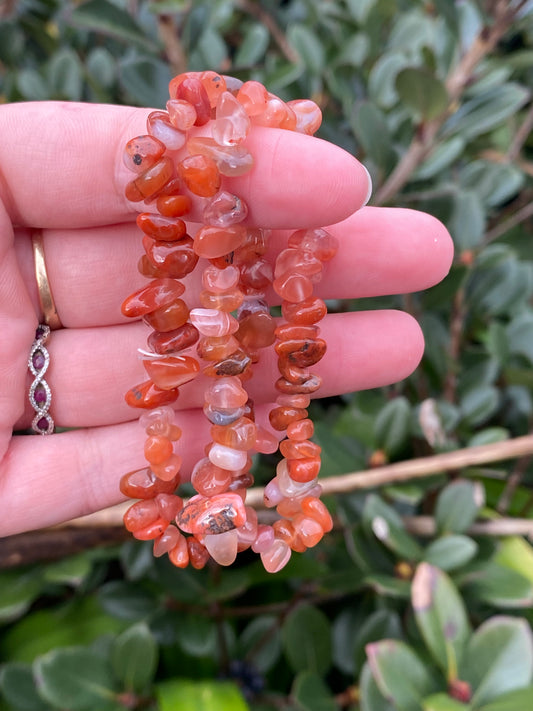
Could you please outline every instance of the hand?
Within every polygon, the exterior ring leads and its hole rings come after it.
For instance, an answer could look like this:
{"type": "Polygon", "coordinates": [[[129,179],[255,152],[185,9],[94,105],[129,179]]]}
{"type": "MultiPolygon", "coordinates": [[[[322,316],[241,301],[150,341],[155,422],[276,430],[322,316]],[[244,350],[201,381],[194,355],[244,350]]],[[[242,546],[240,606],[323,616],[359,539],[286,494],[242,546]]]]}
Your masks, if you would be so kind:
{"type": "MultiPolygon", "coordinates": [[[[140,412],[127,407],[123,394],[146,377],[136,348],[145,346],[147,326],[121,317],[120,304],[127,295],[147,282],[136,270],[142,240],[134,221],[140,206],[126,202],[123,186],[133,177],[122,165],[122,150],[128,139],[145,132],[147,110],[110,106],[43,102],[0,106],[0,135],[6,137],[1,146],[0,217],[0,494],[5,512],[0,521],[0,536],[47,526],[106,507],[121,500],[118,484],[121,474],[144,466],[143,433],[136,420],[140,412]],[[63,329],[52,332],[48,345],[51,362],[45,377],[52,391],[51,413],[57,426],[76,429],[47,436],[12,435],[29,427],[34,413],[27,399],[31,378],[26,363],[40,318],[29,228],[42,228],[47,269],[63,329]]],[[[326,266],[317,294],[329,300],[409,292],[428,288],[446,276],[452,257],[452,243],[443,225],[427,214],[401,209],[363,207],[370,186],[365,170],[353,157],[332,144],[288,131],[255,128],[247,141],[256,163],[251,174],[226,181],[250,205],[249,223],[274,228],[272,253],[282,248],[288,229],[328,225],[341,244],[337,257],[326,266]]],[[[329,346],[326,356],[313,370],[324,377],[320,397],[385,385],[406,378],[418,364],[424,348],[420,328],[408,314],[389,310],[329,315],[320,326],[329,346]]],[[[177,404],[177,422],[184,432],[178,446],[188,472],[208,441],[208,424],[202,412],[202,378],[184,386],[177,404]]],[[[247,384],[256,403],[257,420],[265,422],[270,403],[275,399],[276,364],[272,353],[262,355],[261,366],[247,384]]],[[[188,282],[186,297],[192,304],[199,291],[198,274],[188,282]]]]}

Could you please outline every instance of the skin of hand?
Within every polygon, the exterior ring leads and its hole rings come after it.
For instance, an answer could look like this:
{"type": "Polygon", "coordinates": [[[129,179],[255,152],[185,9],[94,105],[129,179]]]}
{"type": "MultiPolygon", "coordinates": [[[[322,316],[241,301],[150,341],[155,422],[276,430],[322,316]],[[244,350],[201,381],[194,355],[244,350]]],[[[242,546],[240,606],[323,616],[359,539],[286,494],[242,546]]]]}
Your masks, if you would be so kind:
{"type": "MultiPolygon", "coordinates": [[[[6,512],[0,519],[0,536],[48,526],[104,508],[123,499],[117,485],[123,473],[146,466],[143,455],[144,433],[136,421],[140,413],[126,406],[124,392],[147,378],[136,349],[144,347],[149,327],[122,317],[119,306],[127,295],[148,283],[135,268],[142,251],[141,234],[133,221],[145,205],[128,203],[123,187],[133,177],[123,165],[122,152],[128,140],[146,132],[147,109],[57,102],[32,102],[0,106],[0,135],[7,137],[0,147],[0,493],[6,512]],[[12,434],[29,427],[34,413],[27,398],[32,378],[26,362],[40,318],[30,234],[32,228],[43,229],[47,273],[64,329],[53,331],[47,344],[51,361],[45,377],[52,391],[51,413],[58,427],[72,429],[47,436],[12,434]]],[[[255,161],[253,170],[245,176],[224,179],[223,186],[243,198],[249,206],[248,224],[273,228],[270,256],[273,260],[292,229],[325,226],[341,242],[337,256],[327,265],[315,292],[323,299],[343,299],[403,293],[427,289],[446,277],[453,255],[452,241],[442,223],[427,214],[406,209],[364,207],[371,189],[367,172],[355,158],[338,147],[314,137],[276,129],[254,128],[246,141],[255,161]]],[[[386,385],[405,378],[417,367],[423,352],[423,336],[414,318],[398,310],[331,314],[319,325],[329,347],[323,360],[312,369],[324,378],[319,397],[386,385]]],[[[183,388],[176,405],[176,423],[184,430],[179,446],[184,472],[189,472],[209,439],[209,424],[202,412],[204,380],[202,376],[183,388]]],[[[247,387],[255,401],[257,420],[264,424],[276,395],[273,383],[278,376],[274,353],[266,352],[247,387]]],[[[201,268],[185,280],[187,303],[194,304],[199,293],[201,268]]],[[[191,218],[199,218],[200,199],[191,218]]]]}

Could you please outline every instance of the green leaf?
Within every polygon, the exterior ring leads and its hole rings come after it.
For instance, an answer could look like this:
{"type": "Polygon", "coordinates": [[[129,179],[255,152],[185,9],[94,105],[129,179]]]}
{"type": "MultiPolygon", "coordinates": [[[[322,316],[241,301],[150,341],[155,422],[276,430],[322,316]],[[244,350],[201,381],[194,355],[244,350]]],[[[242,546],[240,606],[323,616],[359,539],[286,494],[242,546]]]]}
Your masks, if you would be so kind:
{"type": "Polygon", "coordinates": [[[514,165],[506,163],[497,163],[487,160],[477,160],[469,164],[462,169],[460,176],[461,186],[466,190],[475,192],[487,207],[495,207],[509,200],[519,192],[524,182],[524,173],[514,165]]]}
{"type": "Polygon", "coordinates": [[[18,711],[49,711],[53,708],[46,701],[39,696],[35,683],[32,670],[30,665],[19,663],[8,663],[4,664],[0,672],[0,689],[7,702],[18,711]]]}
{"type": "Polygon", "coordinates": [[[389,108],[398,102],[398,94],[396,88],[396,78],[399,72],[410,63],[404,53],[395,51],[383,54],[374,64],[371,70],[368,80],[368,92],[370,97],[379,106],[385,108],[389,108]]]}
{"type": "Polygon", "coordinates": [[[461,155],[465,147],[465,143],[461,136],[455,136],[448,140],[437,144],[429,155],[415,172],[413,178],[416,180],[425,180],[439,175],[461,155]]]}
{"type": "Polygon", "coordinates": [[[77,587],[81,584],[90,573],[92,569],[92,564],[88,555],[84,554],[80,554],[62,559],[46,566],[44,570],[44,578],[47,582],[71,585],[77,587]]]}
{"type": "Polygon", "coordinates": [[[409,646],[399,640],[384,640],[367,645],[367,654],[372,675],[382,695],[399,711],[420,711],[420,705],[421,699],[432,691],[434,682],[430,674],[424,665],[409,646]]]}
{"type": "Polygon", "coordinates": [[[444,135],[459,134],[466,139],[470,139],[487,132],[500,124],[508,118],[514,115],[527,100],[529,95],[528,89],[514,83],[509,83],[485,92],[465,102],[450,118],[443,127],[444,135]]]}
{"type": "Polygon", "coordinates": [[[533,547],[528,541],[521,537],[517,536],[510,536],[500,542],[494,561],[500,565],[510,569],[516,572],[533,583],[533,547]]]}
{"type": "Polygon", "coordinates": [[[16,79],[17,88],[23,98],[29,101],[46,100],[50,98],[50,90],[46,81],[36,69],[24,68],[17,72],[16,79]]]}
{"type": "Polygon", "coordinates": [[[424,560],[430,564],[436,566],[442,570],[447,571],[463,566],[471,560],[477,553],[478,547],[474,540],[464,535],[447,535],[436,540],[429,544],[425,550],[424,555],[424,560]]]}
{"type": "Polygon", "coordinates": [[[83,72],[81,63],[77,54],[71,48],[63,48],[53,54],[46,67],[46,71],[50,87],[55,98],[73,101],[78,101],[82,98],[83,80],[83,72]]]}
{"type": "Polygon", "coordinates": [[[449,225],[450,232],[456,245],[461,249],[469,249],[477,246],[482,242],[485,231],[486,223],[486,215],[483,206],[479,197],[474,191],[465,189],[456,193],[454,197],[454,208],[449,225]]]}
{"type": "Polygon", "coordinates": [[[388,402],[381,410],[376,418],[374,428],[376,442],[376,446],[384,450],[390,458],[396,455],[406,444],[409,437],[411,426],[410,418],[411,412],[411,406],[406,397],[396,397],[388,402]]]}
{"type": "Polygon", "coordinates": [[[33,662],[35,658],[57,647],[89,644],[102,635],[120,632],[124,627],[123,623],[103,613],[93,596],[80,596],[67,605],[59,606],[55,609],[41,609],[28,614],[0,635],[0,655],[13,661],[33,662]]]}
{"type": "Polygon", "coordinates": [[[357,139],[363,149],[368,160],[373,161],[378,167],[385,169],[391,166],[395,159],[395,153],[393,149],[389,128],[383,112],[371,101],[365,100],[355,104],[352,112],[351,125],[357,139]]]}
{"type": "Polygon", "coordinates": [[[468,447],[483,446],[481,445],[491,444],[504,441],[510,438],[509,430],[502,427],[488,427],[478,432],[468,440],[467,445],[468,447]]]}
{"type": "Polygon", "coordinates": [[[145,57],[129,56],[119,61],[119,79],[123,87],[131,96],[134,101],[143,106],[161,106],[165,104],[168,92],[168,86],[171,76],[167,65],[161,61],[153,58],[145,57]]]}
{"type": "Polygon", "coordinates": [[[318,35],[305,25],[296,23],[289,26],[286,34],[289,42],[296,51],[307,70],[313,74],[319,74],[323,71],[325,64],[325,53],[323,45],[318,35]]]}
{"type": "Polygon", "coordinates": [[[157,45],[149,39],[130,14],[114,3],[103,0],[90,0],[73,8],[70,14],[71,20],[74,25],[113,36],[117,39],[142,46],[152,51],[157,51],[157,45]]]}
{"type": "Polygon", "coordinates": [[[305,604],[293,610],[287,617],[282,630],[282,641],[284,650],[290,665],[295,672],[306,671],[313,671],[319,674],[325,674],[331,666],[332,657],[330,624],[326,616],[318,608],[305,604]]]}
{"type": "Polygon", "coordinates": [[[377,685],[371,672],[370,666],[367,662],[363,668],[360,677],[359,684],[359,688],[361,711],[396,711],[393,707],[383,696],[379,690],[377,685]]]}
{"type": "Polygon", "coordinates": [[[157,666],[158,650],[155,640],[148,627],[145,623],[139,623],[124,631],[115,641],[112,650],[112,667],[115,675],[123,684],[126,690],[139,694],[145,693],[148,687],[153,680],[157,666]]]}
{"type": "Polygon", "coordinates": [[[443,693],[439,693],[430,696],[423,700],[422,705],[423,711],[468,711],[472,709],[471,705],[466,705],[452,698],[447,694],[443,693]]]}
{"type": "Polygon", "coordinates": [[[250,67],[260,61],[263,57],[268,47],[270,40],[270,35],[268,29],[262,24],[258,23],[254,23],[247,28],[243,38],[239,44],[238,49],[233,61],[236,66],[243,67],[250,67]]]}
{"type": "Polygon", "coordinates": [[[403,636],[402,629],[402,624],[399,616],[395,611],[387,609],[381,609],[374,612],[361,623],[353,641],[355,665],[356,673],[363,665],[366,658],[365,649],[368,643],[379,641],[381,639],[399,639],[403,636]]]}
{"type": "Polygon", "coordinates": [[[34,600],[39,594],[43,585],[39,573],[31,571],[26,572],[16,571],[0,572],[0,622],[8,622],[16,619],[24,614],[29,608],[34,600]]]}
{"type": "Polygon", "coordinates": [[[463,423],[467,424],[471,427],[480,425],[491,417],[495,413],[499,406],[500,402],[500,394],[497,388],[492,385],[481,385],[478,387],[472,388],[461,397],[460,404],[460,409],[463,423]]]}
{"type": "Polygon", "coordinates": [[[438,530],[442,533],[461,533],[467,530],[476,518],[479,511],[484,502],[484,494],[480,484],[465,480],[456,480],[445,487],[441,492],[437,500],[435,511],[435,517],[438,530]]]}
{"type": "Polygon", "coordinates": [[[215,651],[217,646],[217,633],[216,628],[208,617],[191,614],[186,614],[182,619],[177,629],[177,640],[181,648],[189,655],[193,657],[207,657],[215,651]]]}
{"type": "Polygon", "coordinates": [[[85,648],[77,647],[55,649],[35,661],[34,668],[40,694],[53,705],[73,711],[116,710],[116,689],[110,666],[107,660],[85,648]]]}
{"type": "Polygon", "coordinates": [[[407,599],[410,595],[411,586],[409,581],[381,574],[373,574],[365,577],[363,581],[366,585],[373,589],[377,594],[393,598],[407,599]]]}
{"type": "Polygon", "coordinates": [[[280,624],[276,617],[269,615],[262,615],[252,620],[244,629],[239,639],[240,658],[245,658],[251,661],[256,669],[261,673],[265,673],[271,669],[279,659],[281,654],[281,641],[280,624]]]}
{"type": "Polygon", "coordinates": [[[402,102],[414,113],[417,118],[428,121],[440,116],[445,110],[448,104],[448,95],[444,84],[426,69],[411,67],[407,67],[399,72],[396,78],[396,89],[402,102]]]}
{"type": "Polygon", "coordinates": [[[182,679],[171,679],[155,685],[155,691],[159,711],[249,711],[249,708],[236,684],[230,682],[214,681],[190,681],[182,679]]]}
{"type": "Polygon", "coordinates": [[[95,47],[88,56],[86,62],[86,69],[90,76],[100,85],[106,88],[110,88],[116,79],[117,70],[115,58],[108,50],[102,47],[95,47]]]}
{"type": "Polygon", "coordinates": [[[506,332],[510,353],[522,355],[527,358],[533,365],[533,313],[526,311],[514,317],[506,328],[506,332]]]}
{"type": "Polygon", "coordinates": [[[471,632],[464,604],[453,583],[443,571],[426,563],[421,563],[417,568],[412,584],[412,603],[418,627],[430,652],[440,667],[445,673],[448,680],[456,680],[466,640],[471,632]]]}
{"type": "Polygon", "coordinates": [[[474,690],[472,702],[475,707],[493,700],[505,693],[530,685],[533,675],[533,640],[531,630],[526,620],[501,616],[496,616],[483,623],[472,636],[466,650],[462,677],[469,682],[474,690]]]}
{"type": "Polygon", "coordinates": [[[510,692],[497,697],[494,701],[488,703],[488,704],[478,708],[477,711],[523,711],[533,708],[533,685],[528,687],[510,692]]]}
{"type": "Polygon", "coordinates": [[[117,580],[106,584],[99,589],[98,594],[98,599],[104,610],[109,614],[123,620],[136,621],[149,617],[153,612],[156,606],[156,596],[150,591],[138,585],[124,581],[117,580]]]}
{"type": "Polygon", "coordinates": [[[470,587],[476,597],[496,607],[511,608],[521,608],[533,606],[533,585],[526,577],[507,567],[491,562],[483,567],[481,571],[477,574],[470,587]]]}
{"type": "Polygon", "coordinates": [[[338,711],[338,706],[333,695],[320,676],[315,673],[308,671],[303,671],[298,674],[294,680],[291,691],[291,695],[303,711],[338,711]]]}
{"type": "Polygon", "coordinates": [[[383,502],[379,496],[372,494],[367,497],[363,513],[363,521],[368,529],[385,545],[391,550],[408,560],[420,560],[422,556],[422,549],[412,536],[406,531],[401,519],[393,509],[383,502]]]}

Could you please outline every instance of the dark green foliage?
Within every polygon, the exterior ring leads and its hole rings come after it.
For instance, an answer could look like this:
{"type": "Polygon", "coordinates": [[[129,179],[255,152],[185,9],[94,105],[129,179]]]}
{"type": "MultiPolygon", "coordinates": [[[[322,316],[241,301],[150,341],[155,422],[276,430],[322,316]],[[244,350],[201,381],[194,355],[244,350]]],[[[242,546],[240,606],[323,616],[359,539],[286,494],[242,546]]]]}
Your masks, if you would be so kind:
{"type": "MultiPolygon", "coordinates": [[[[315,402],[316,440],[323,446],[325,477],[456,450],[509,442],[531,431],[533,412],[533,240],[532,236],[533,154],[531,94],[533,83],[533,7],[531,2],[393,0],[140,0],[134,4],[120,0],[21,0],[0,5],[0,101],[5,102],[52,99],[164,107],[168,81],[174,72],[208,68],[261,81],[284,98],[314,97],[324,109],[321,136],[350,150],[367,165],[374,179],[374,202],[425,210],[446,223],[457,252],[450,275],[437,287],[418,294],[331,304],[333,310],[402,308],[419,319],[426,339],[426,353],[417,373],[396,386],[315,402]],[[495,17],[502,5],[509,15],[495,17]]],[[[278,576],[270,576],[250,557],[228,570],[180,571],[150,555],[150,544],[127,543],[118,551],[110,549],[0,573],[0,711],[117,711],[121,709],[199,711],[524,711],[533,707],[533,547],[517,533],[506,538],[495,536],[487,523],[531,518],[533,467],[527,455],[517,462],[509,455],[436,471],[404,482],[391,477],[379,491],[356,490],[327,498],[338,527],[316,550],[295,558],[278,576]]],[[[264,460],[258,464],[258,479],[269,467],[264,460]]]]}

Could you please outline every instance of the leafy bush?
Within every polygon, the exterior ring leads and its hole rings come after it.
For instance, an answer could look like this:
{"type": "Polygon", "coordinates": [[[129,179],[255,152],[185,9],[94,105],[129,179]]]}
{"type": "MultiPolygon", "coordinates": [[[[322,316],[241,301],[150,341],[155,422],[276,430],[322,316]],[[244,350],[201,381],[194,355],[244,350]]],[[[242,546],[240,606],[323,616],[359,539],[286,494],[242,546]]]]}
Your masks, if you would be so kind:
{"type": "MultiPolygon", "coordinates": [[[[434,289],[406,297],[397,296],[332,305],[339,309],[402,307],[421,321],[427,343],[424,361],[414,375],[398,385],[322,401],[313,405],[318,439],[325,452],[323,471],[336,530],[315,550],[295,559],[273,578],[249,558],[228,570],[180,571],[152,558],[149,545],[132,542],[73,554],[52,562],[39,561],[33,545],[21,547],[24,565],[9,569],[11,556],[0,557],[1,708],[17,711],[145,709],[295,711],[522,711],[533,707],[533,549],[524,534],[532,534],[533,308],[532,163],[533,5],[528,1],[368,0],[203,0],[116,1],[6,0],[0,8],[0,94],[4,102],[38,99],[62,99],[163,106],[170,76],[182,70],[210,68],[262,82],[285,99],[311,95],[324,109],[322,136],[341,145],[365,162],[374,177],[374,202],[419,208],[439,217],[452,233],[457,253],[450,276],[434,289]]],[[[63,545],[74,552],[72,532],[63,531],[63,545]]],[[[32,534],[46,549],[47,532],[32,534]]],[[[6,552],[19,546],[19,538],[6,541],[6,552]]]]}

